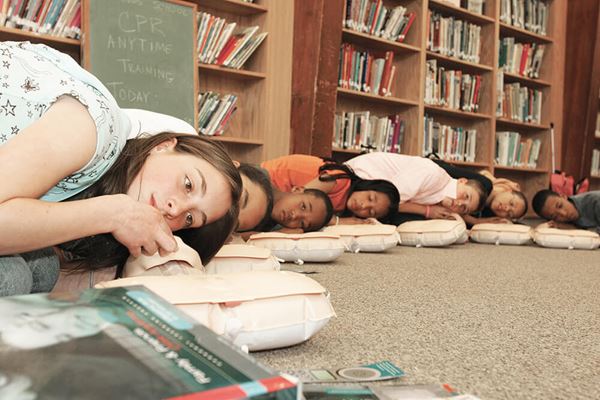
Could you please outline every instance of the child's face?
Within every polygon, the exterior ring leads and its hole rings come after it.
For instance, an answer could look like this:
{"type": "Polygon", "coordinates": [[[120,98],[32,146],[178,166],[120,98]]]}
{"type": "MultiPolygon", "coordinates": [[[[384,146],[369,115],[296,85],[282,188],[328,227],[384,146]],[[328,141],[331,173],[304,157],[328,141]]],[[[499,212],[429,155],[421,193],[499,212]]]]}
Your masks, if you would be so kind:
{"type": "Polygon", "coordinates": [[[356,216],[362,218],[383,218],[388,214],[391,203],[389,197],[384,193],[371,190],[364,191],[354,191],[349,197],[346,203],[346,208],[352,212],[356,216]]]}
{"type": "Polygon", "coordinates": [[[288,193],[286,196],[274,203],[273,210],[271,216],[277,223],[287,228],[300,229],[307,231],[315,230],[318,227],[323,225],[329,221],[324,221],[327,213],[325,202],[320,198],[318,198],[309,193],[288,193]]]}
{"type": "Polygon", "coordinates": [[[551,196],[547,198],[545,203],[541,210],[542,217],[558,222],[573,222],[579,218],[579,213],[573,204],[566,197],[560,196],[551,196]]]}
{"type": "Polygon", "coordinates": [[[459,179],[457,186],[457,196],[455,200],[449,197],[444,198],[441,202],[441,205],[453,212],[463,215],[473,213],[477,208],[480,200],[480,196],[476,189],[466,184],[466,180],[459,179]]]}
{"type": "Polygon", "coordinates": [[[151,151],[139,173],[134,179],[127,192],[128,195],[161,211],[172,231],[189,228],[197,228],[216,221],[224,215],[231,206],[231,194],[225,176],[216,169],[213,165],[197,156],[175,151],[176,140],[169,140],[157,146],[151,151]]]}
{"type": "Polygon", "coordinates": [[[496,216],[510,219],[519,218],[525,213],[525,205],[523,199],[512,191],[507,191],[496,194],[490,203],[490,207],[496,216]]]}

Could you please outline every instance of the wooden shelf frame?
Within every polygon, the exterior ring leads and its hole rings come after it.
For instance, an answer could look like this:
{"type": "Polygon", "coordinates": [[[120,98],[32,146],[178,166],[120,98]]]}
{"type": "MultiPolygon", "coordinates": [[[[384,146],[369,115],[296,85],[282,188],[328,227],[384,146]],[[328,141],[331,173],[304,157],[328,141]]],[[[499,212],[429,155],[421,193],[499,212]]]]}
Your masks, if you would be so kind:
{"type": "Polygon", "coordinates": [[[396,53],[407,52],[420,52],[420,48],[402,42],[398,42],[385,39],[359,32],[345,28],[342,30],[343,40],[348,42],[360,44],[375,49],[386,51],[390,50],[396,53]]]}
{"type": "Polygon", "coordinates": [[[239,0],[187,0],[197,4],[199,9],[205,8],[228,13],[247,16],[248,15],[252,15],[264,13],[268,12],[268,7],[261,4],[250,3],[239,0]]]}
{"type": "Polygon", "coordinates": [[[264,73],[258,72],[241,69],[235,69],[223,67],[215,65],[199,63],[198,67],[201,73],[209,73],[222,76],[225,76],[231,79],[254,81],[264,79],[268,76],[264,73]]]}

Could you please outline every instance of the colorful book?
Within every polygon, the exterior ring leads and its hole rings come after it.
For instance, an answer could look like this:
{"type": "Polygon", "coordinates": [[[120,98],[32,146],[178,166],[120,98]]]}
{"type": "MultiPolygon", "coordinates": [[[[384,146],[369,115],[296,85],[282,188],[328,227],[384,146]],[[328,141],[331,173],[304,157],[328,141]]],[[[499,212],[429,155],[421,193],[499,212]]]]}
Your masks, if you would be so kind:
{"type": "Polygon", "coordinates": [[[298,390],[292,378],[287,378],[271,371],[141,285],[106,289],[89,289],[80,294],[38,294],[0,298],[0,378],[5,385],[12,385],[18,398],[135,399],[240,399],[253,397],[296,400],[298,390]]]}

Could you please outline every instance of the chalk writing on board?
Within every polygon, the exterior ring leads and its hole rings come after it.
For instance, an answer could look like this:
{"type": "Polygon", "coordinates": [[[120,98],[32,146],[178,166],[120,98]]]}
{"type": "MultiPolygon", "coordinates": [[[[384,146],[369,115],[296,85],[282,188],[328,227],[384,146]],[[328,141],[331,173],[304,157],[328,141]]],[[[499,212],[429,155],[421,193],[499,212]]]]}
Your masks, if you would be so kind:
{"type": "Polygon", "coordinates": [[[195,7],[165,0],[89,0],[90,57],[89,62],[92,72],[101,79],[114,96],[121,107],[141,108],[173,115],[194,124],[196,95],[195,90],[196,71],[195,66],[195,7]]]}

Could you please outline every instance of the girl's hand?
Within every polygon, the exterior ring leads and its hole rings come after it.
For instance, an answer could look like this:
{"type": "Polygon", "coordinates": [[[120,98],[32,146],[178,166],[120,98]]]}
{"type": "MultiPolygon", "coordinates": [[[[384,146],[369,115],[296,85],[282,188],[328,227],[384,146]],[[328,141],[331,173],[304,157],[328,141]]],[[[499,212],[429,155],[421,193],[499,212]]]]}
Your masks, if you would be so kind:
{"type": "Polygon", "coordinates": [[[506,218],[498,217],[490,217],[488,218],[483,218],[484,222],[491,223],[510,224],[514,223],[510,220],[506,218]]]}
{"type": "Polygon", "coordinates": [[[366,224],[374,224],[373,219],[370,218],[366,219],[355,217],[344,217],[339,219],[339,224],[342,225],[347,225],[366,224]]]}
{"type": "Polygon", "coordinates": [[[438,205],[430,205],[429,208],[429,214],[428,218],[431,219],[453,219],[452,213],[453,212],[442,206],[438,205]]]}
{"type": "Polygon", "coordinates": [[[159,210],[149,205],[137,201],[126,195],[122,194],[110,196],[113,200],[110,204],[113,210],[119,210],[112,215],[114,215],[113,228],[110,232],[116,239],[127,248],[132,256],[137,257],[142,254],[147,255],[153,255],[158,251],[161,256],[173,252],[177,250],[177,245],[170,228],[159,210]]]}

